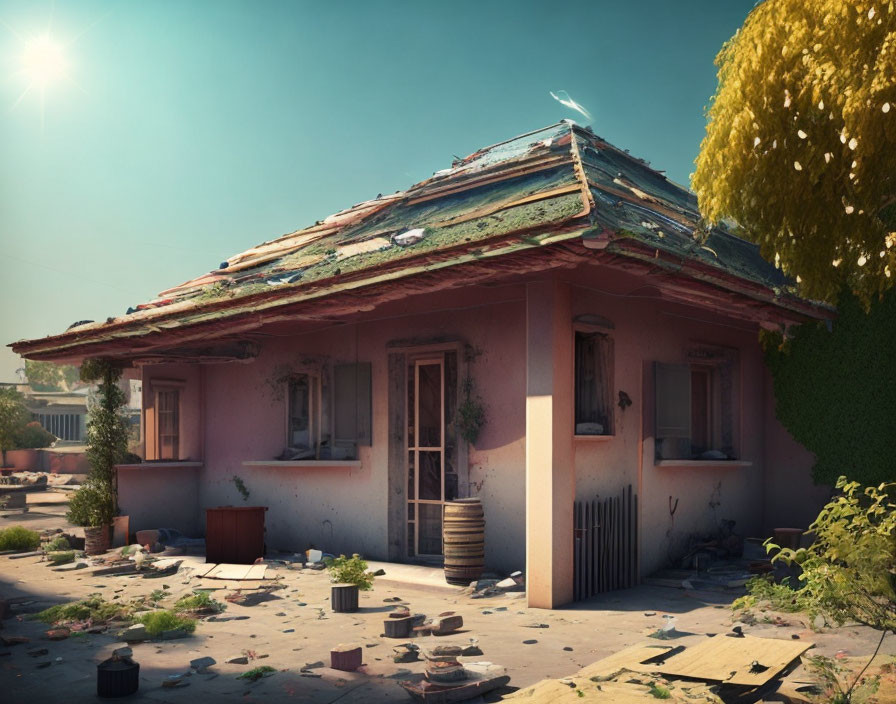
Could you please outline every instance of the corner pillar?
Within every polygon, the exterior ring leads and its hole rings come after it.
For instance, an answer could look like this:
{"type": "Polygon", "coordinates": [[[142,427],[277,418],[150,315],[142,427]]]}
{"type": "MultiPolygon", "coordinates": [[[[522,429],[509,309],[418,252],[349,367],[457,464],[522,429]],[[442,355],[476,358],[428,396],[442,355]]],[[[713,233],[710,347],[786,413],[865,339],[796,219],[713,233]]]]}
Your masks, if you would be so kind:
{"type": "Polygon", "coordinates": [[[526,421],[526,558],[528,607],[554,608],[573,601],[573,507],[575,491],[575,474],[573,458],[573,377],[574,373],[571,307],[569,286],[555,281],[542,281],[526,284],[526,358],[527,362],[526,421]]]}

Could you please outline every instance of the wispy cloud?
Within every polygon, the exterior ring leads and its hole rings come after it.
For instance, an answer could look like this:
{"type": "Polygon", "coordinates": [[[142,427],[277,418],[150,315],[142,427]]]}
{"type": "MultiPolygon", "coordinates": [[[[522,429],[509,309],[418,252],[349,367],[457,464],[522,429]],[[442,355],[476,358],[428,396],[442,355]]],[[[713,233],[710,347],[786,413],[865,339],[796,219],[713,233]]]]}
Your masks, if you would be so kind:
{"type": "Polygon", "coordinates": [[[577,102],[564,90],[561,90],[556,92],[550,91],[550,96],[566,107],[578,112],[585,117],[588,121],[592,121],[592,116],[586,108],[577,102]]]}

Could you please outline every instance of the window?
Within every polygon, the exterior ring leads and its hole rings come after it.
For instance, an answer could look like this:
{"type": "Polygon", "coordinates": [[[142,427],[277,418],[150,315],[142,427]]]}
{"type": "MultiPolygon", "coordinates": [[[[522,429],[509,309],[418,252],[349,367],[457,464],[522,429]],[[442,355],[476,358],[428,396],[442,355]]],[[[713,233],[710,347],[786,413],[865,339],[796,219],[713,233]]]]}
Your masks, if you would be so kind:
{"type": "Polygon", "coordinates": [[[371,367],[370,363],[327,364],[321,363],[314,371],[294,374],[288,380],[287,427],[287,447],[280,459],[287,460],[320,459],[358,459],[358,445],[370,445],[372,436],[371,421],[371,367]]]}
{"type": "Polygon", "coordinates": [[[332,455],[334,459],[353,459],[357,457],[357,446],[362,445],[372,445],[371,370],[371,363],[335,364],[333,371],[333,403],[334,411],[332,455]]]}
{"type": "Polygon", "coordinates": [[[319,378],[309,374],[296,374],[289,380],[288,391],[288,431],[287,446],[292,459],[312,459],[318,457],[321,439],[320,394],[319,378]]]}
{"type": "Polygon", "coordinates": [[[612,339],[606,333],[583,331],[575,331],[575,435],[613,435],[612,377],[612,339]]]}
{"type": "Polygon", "coordinates": [[[728,350],[710,350],[703,348],[689,352],[690,363],[684,364],[671,364],[655,363],[655,435],[656,459],[715,460],[737,460],[734,434],[736,409],[734,384],[736,361],[736,352],[728,350]]]}
{"type": "Polygon", "coordinates": [[[157,430],[158,449],[157,458],[161,460],[179,460],[179,416],[180,394],[178,388],[160,389],[156,392],[157,430]]]}

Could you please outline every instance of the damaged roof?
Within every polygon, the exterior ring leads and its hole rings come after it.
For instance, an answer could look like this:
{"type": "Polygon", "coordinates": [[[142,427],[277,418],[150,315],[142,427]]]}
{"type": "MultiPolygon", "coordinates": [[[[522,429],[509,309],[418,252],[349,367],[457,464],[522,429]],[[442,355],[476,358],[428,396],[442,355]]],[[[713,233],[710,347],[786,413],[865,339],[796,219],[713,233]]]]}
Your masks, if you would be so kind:
{"type": "Polygon", "coordinates": [[[360,203],[307,227],[260,244],[221,263],[220,268],[161,292],[155,300],[129,308],[126,314],[100,323],[81,321],[59,335],[10,345],[20,354],[52,359],[74,354],[85,345],[131,336],[149,335],[250,312],[257,313],[301,301],[419,273],[423,270],[468,262],[471,257],[495,256],[556,241],[558,231],[584,239],[587,246],[634,259],[668,257],[698,265],[723,281],[743,281],[766,302],[806,313],[811,306],[787,291],[786,277],[759,256],[758,248],[721,227],[703,233],[695,196],[640,160],[606,142],[586,128],[565,121],[480,150],[406,190],[360,203]],[[509,238],[519,246],[506,247],[509,238]]]}

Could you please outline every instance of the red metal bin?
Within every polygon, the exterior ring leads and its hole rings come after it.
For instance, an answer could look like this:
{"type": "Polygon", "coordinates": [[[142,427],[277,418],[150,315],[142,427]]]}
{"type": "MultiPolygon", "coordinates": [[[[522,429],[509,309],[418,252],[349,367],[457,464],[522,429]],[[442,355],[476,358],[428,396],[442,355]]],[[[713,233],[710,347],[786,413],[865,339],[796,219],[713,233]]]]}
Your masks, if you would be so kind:
{"type": "Polygon", "coordinates": [[[206,563],[252,564],[265,553],[264,522],[266,507],[220,507],[206,509],[206,563]]]}

